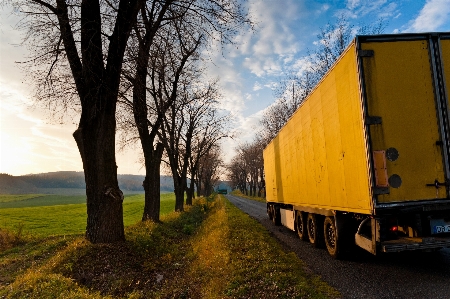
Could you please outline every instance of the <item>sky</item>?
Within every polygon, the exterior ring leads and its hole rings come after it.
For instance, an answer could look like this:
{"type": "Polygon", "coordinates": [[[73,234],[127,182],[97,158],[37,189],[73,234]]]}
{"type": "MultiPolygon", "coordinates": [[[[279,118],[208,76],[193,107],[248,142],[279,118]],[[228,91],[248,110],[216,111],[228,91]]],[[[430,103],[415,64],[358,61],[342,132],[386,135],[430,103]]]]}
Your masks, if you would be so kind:
{"type": "MultiPolygon", "coordinates": [[[[385,25],[384,33],[450,31],[450,0],[399,0],[395,1],[383,0],[348,0],[322,1],[300,0],[251,0],[242,2],[249,13],[250,18],[256,23],[254,30],[244,30],[235,37],[234,43],[210,54],[212,63],[208,69],[208,75],[212,78],[219,78],[223,96],[222,108],[233,113],[235,119],[233,126],[236,132],[234,139],[224,140],[222,145],[225,163],[234,155],[234,147],[245,142],[251,142],[264,110],[275,101],[274,91],[278,85],[288,74],[300,72],[308,49],[313,50],[317,41],[317,33],[328,23],[334,24],[339,17],[343,16],[355,27],[372,25],[382,18],[385,25]]],[[[19,69],[19,62],[26,60],[28,50],[21,46],[22,32],[15,28],[19,18],[10,14],[10,8],[0,6],[0,173],[19,175],[57,171],[82,171],[81,159],[72,134],[77,126],[77,118],[62,124],[52,119],[48,109],[36,107],[33,97],[33,83],[26,78],[26,71],[19,69]]],[[[139,162],[140,153],[139,146],[117,152],[118,174],[145,174],[144,170],[139,162]]]]}

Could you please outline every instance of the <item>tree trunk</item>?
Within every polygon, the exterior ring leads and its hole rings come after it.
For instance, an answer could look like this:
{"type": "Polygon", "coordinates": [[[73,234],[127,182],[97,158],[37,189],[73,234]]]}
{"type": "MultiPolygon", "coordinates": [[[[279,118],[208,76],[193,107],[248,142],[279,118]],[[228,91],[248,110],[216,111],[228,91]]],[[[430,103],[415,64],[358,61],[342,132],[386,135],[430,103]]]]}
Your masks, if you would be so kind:
{"type": "Polygon", "coordinates": [[[174,171],[173,177],[174,183],[175,203],[175,211],[180,212],[184,211],[184,197],[185,183],[183,183],[183,178],[182,178],[178,175],[176,171],[174,171]]]}
{"type": "Polygon", "coordinates": [[[197,176],[197,195],[198,197],[202,196],[202,180],[201,176],[197,176]]]}
{"type": "Polygon", "coordinates": [[[83,112],[78,129],[73,134],[79,149],[83,164],[86,185],[87,205],[87,215],[86,238],[93,243],[111,243],[125,240],[123,218],[123,194],[118,185],[117,176],[117,167],[115,159],[115,110],[103,109],[96,113],[95,117],[89,117],[83,112]]]}
{"type": "Polygon", "coordinates": [[[210,182],[207,177],[204,182],[204,191],[205,197],[208,197],[211,193],[211,186],[210,182]]]}
{"type": "Polygon", "coordinates": [[[191,177],[190,185],[189,188],[185,189],[187,190],[186,205],[191,205],[193,204],[194,190],[194,179],[195,178],[191,177]]]}
{"type": "Polygon", "coordinates": [[[146,176],[143,184],[145,192],[145,199],[144,210],[142,218],[142,221],[151,220],[155,222],[160,222],[160,165],[164,148],[162,144],[158,143],[155,149],[145,153],[144,156],[146,168],[146,176]]]}
{"type": "Polygon", "coordinates": [[[116,123],[115,114],[123,59],[125,50],[131,29],[135,23],[138,10],[144,2],[140,1],[120,1],[118,6],[114,29],[109,37],[109,45],[103,45],[102,38],[102,21],[100,1],[81,1],[80,14],[76,19],[80,22],[80,37],[77,45],[74,37],[69,7],[66,1],[56,1],[56,7],[52,7],[43,1],[34,1],[48,8],[58,17],[60,35],[81,103],[81,116],[78,128],[73,134],[82,159],[86,186],[87,206],[87,215],[86,238],[93,243],[111,243],[125,240],[123,218],[123,192],[118,188],[117,175],[117,167],[115,159],[115,139],[116,123]],[[108,47],[105,66],[104,46],[108,47]]]}

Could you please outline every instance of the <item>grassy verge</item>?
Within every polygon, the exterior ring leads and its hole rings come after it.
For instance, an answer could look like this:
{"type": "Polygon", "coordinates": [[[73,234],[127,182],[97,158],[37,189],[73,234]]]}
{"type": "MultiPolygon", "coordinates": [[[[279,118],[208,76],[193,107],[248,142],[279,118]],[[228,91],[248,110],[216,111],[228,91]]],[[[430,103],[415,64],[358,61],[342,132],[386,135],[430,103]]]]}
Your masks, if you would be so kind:
{"type": "Polygon", "coordinates": [[[242,197],[253,200],[266,203],[266,198],[262,197],[254,196],[249,196],[244,194],[239,190],[234,190],[230,193],[233,195],[239,196],[242,197]]]}
{"type": "Polygon", "coordinates": [[[57,237],[45,238],[38,242],[18,245],[0,253],[0,298],[223,298],[318,298],[337,297],[338,293],[319,279],[305,272],[301,261],[292,253],[286,253],[261,225],[236,208],[219,195],[215,200],[200,198],[183,213],[172,213],[162,216],[162,223],[142,222],[126,228],[126,242],[119,244],[90,244],[80,237],[73,236],[69,238],[57,237]]]}

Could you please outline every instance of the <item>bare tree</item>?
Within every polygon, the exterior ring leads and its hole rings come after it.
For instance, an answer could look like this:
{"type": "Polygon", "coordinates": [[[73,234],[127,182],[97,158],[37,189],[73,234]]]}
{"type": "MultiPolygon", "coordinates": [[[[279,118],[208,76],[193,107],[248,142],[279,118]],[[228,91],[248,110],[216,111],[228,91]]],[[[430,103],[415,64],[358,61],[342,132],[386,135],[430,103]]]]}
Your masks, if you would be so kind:
{"type": "Polygon", "coordinates": [[[118,96],[120,77],[125,50],[131,30],[136,22],[138,11],[145,1],[138,0],[124,0],[112,2],[64,0],[43,1],[39,0],[13,2],[17,9],[26,16],[20,26],[27,31],[25,42],[32,50],[32,56],[28,63],[31,68],[36,67],[34,74],[37,84],[37,95],[57,107],[67,108],[75,102],[81,109],[81,115],[77,129],[73,134],[78,147],[83,164],[86,184],[87,206],[87,216],[86,238],[93,243],[124,241],[123,212],[122,208],[123,194],[118,186],[115,156],[116,106],[118,96]]]}
{"type": "MultiPolygon", "coordinates": [[[[231,128],[229,127],[230,121],[230,114],[223,114],[215,107],[214,103],[210,102],[202,109],[203,111],[197,127],[194,132],[191,144],[192,149],[189,159],[189,165],[188,170],[190,174],[190,183],[186,190],[187,190],[186,205],[192,205],[192,199],[194,195],[194,183],[199,180],[198,175],[199,168],[206,166],[203,157],[212,155],[212,152],[216,153],[220,151],[217,148],[220,140],[227,137],[231,137],[230,134],[231,128]]],[[[215,170],[217,168],[215,164],[211,164],[215,170]]],[[[203,185],[201,183],[196,185],[200,186],[203,185]]],[[[202,173],[206,175],[206,171],[202,173]]]]}
{"type": "Polygon", "coordinates": [[[134,55],[131,59],[129,70],[136,70],[134,75],[127,75],[128,85],[123,88],[126,99],[126,91],[133,89],[133,101],[125,100],[132,109],[143,151],[146,170],[146,178],[144,182],[145,196],[145,203],[143,219],[159,220],[159,169],[164,145],[155,138],[168,108],[178,99],[178,86],[182,77],[190,72],[184,69],[189,65],[188,60],[197,60],[200,45],[206,46],[206,39],[215,38],[218,34],[221,42],[230,42],[237,29],[245,23],[249,23],[237,2],[230,0],[220,2],[209,0],[180,0],[173,1],[173,5],[167,2],[157,5],[153,2],[151,6],[147,5],[145,9],[141,9],[140,20],[134,30],[135,43],[134,48],[134,55]],[[158,35],[154,29],[158,26],[164,26],[165,30],[160,30],[158,35]],[[147,93],[153,102],[149,105],[147,98],[147,93]],[[152,46],[156,37],[158,44],[152,46]]]}
{"type": "Polygon", "coordinates": [[[232,159],[229,165],[227,165],[228,175],[228,179],[231,181],[234,188],[239,190],[243,193],[247,193],[247,178],[248,174],[246,166],[245,161],[239,154],[236,154],[232,159]]]}
{"type": "Polygon", "coordinates": [[[223,167],[223,161],[221,157],[221,152],[219,146],[215,145],[204,155],[199,159],[197,177],[196,184],[197,182],[197,191],[199,196],[209,196],[212,192],[214,187],[218,182],[220,177],[219,173],[223,167]]]}
{"type": "Polygon", "coordinates": [[[263,149],[261,140],[256,139],[251,143],[247,143],[240,145],[237,149],[237,153],[233,162],[237,165],[233,165],[231,168],[238,173],[233,176],[240,180],[239,184],[242,186],[245,179],[245,188],[244,192],[249,194],[251,196],[256,196],[257,194],[256,189],[258,189],[258,194],[261,195],[261,192],[264,185],[264,181],[262,151],[263,149]]]}
{"type": "MultiPolygon", "coordinates": [[[[149,49],[143,49],[143,42],[137,29],[136,34],[138,42],[137,53],[137,61],[132,59],[124,76],[128,79],[123,85],[123,91],[132,89],[133,101],[129,100],[126,92],[123,93],[123,102],[134,117],[134,124],[126,128],[131,129],[135,123],[144,155],[144,163],[146,171],[146,176],[143,184],[145,192],[145,202],[142,220],[148,220],[159,221],[160,209],[160,167],[164,146],[157,138],[161,123],[167,110],[177,98],[179,82],[184,74],[190,72],[185,68],[189,65],[189,61],[198,59],[196,52],[201,40],[201,36],[183,35],[178,26],[183,20],[176,16],[171,18],[169,23],[153,37],[157,42],[149,49]],[[127,75],[135,70],[134,76],[127,75]]],[[[133,122],[125,117],[122,123],[128,124],[133,122]]]]}
{"type": "Polygon", "coordinates": [[[181,82],[182,86],[178,95],[178,99],[172,103],[171,107],[167,111],[161,127],[160,138],[164,145],[166,150],[168,160],[174,181],[175,197],[176,195],[175,211],[184,211],[184,193],[187,187],[186,181],[190,158],[192,154],[192,146],[193,138],[199,127],[204,123],[204,119],[211,118],[212,114],[216,113],[215,105],[217,104],[218,91],[216,87],[216,82],[209,83],[206,87],[201,84],[202,79],[197,71],[197,74],[190,74],[181,82]]]}

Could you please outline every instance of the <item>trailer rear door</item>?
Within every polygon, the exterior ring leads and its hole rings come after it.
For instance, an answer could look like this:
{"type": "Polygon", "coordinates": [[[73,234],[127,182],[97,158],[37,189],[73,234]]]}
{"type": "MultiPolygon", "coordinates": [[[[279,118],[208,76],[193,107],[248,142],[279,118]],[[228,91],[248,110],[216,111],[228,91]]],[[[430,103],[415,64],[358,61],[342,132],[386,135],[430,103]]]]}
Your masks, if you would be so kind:
{"type": "Polygon", "coordinates": [[[406,40],[397,40],[386,38],[382,40],[370,39],[360,41],[360,56],[362,68],[363,88],[367,113],[366,121],[369,135],[373,175],[373,190],[378,203],[386,203],[449,198],[445,183],[448,176],[448,127],[448,101],[443,93],[445,88],[444,61],[448,60],[448,51],[442,59],[442,49],[439,38],[432,40],[429,35],[422,39],[406,40]]]}

